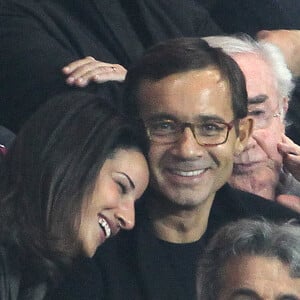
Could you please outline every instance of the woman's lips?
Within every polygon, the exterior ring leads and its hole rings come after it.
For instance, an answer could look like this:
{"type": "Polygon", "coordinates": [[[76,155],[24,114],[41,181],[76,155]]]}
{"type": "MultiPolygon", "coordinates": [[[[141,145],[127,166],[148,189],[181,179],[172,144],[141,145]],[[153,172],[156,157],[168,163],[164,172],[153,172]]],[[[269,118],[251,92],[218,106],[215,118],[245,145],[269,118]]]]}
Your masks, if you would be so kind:
{"type": "Polygon", "coordinates": [[[103,231],[105,235],[105,237],[106,239],[110,237],[112,232],[110,225],[108,223],[105,218],[104,218],[100,216],[98,216],[98,223],[100,227],[103,231]]]}
{"type": "Polygon", "coordinates": [[[106,239],[115,235],[119,232],[120,228],[117,221],[115,222],[114,222],[105,216],[99,213],[98,216],[98,222],[99,226],[103,231],[106,239]]]}

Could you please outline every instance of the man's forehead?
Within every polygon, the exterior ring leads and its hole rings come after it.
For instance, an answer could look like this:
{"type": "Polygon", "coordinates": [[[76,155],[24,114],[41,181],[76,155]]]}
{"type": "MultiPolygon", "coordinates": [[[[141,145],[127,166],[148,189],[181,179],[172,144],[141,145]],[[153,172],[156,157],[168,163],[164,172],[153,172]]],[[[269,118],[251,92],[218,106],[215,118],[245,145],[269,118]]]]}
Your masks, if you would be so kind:
{"type": "Polygon", "coordinates": [[[233,115],[231,93],[228,82],[222,79],[219,71],[215,69],[205,69],[200,71],[196,70],[183,73],[178,73],[170,75],[159,81],[144,80],[138,95],[139,109],[143,117],[150,118],[158,116],[168,116],[182,120],[196,121],[205,118],[216,119],[228,119],[233,115]]]}
{"type": "Polygon", "coordinates": [[[220,89],[229,90],[229,85],[227,80],[223,78],[219,70],[215,68],[209,67],[210,68],[191,70],[185,72],[175,73],[168,75],[160,79],[142,79],[138,87],[137,92],[138,98],[144,102],[147,102],[149,96],[162,97],[165,95],[169,95],[181,93],[184,95],[209,89],[220,89]]]}

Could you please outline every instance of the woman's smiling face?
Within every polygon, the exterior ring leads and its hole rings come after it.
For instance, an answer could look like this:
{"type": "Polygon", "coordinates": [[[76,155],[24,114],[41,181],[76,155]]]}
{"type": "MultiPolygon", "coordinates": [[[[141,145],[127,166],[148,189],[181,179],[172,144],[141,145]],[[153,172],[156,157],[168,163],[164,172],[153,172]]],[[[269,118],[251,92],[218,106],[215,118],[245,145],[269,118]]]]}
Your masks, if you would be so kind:
{"type": "Polygon", "coordinates": [[[106,239],[118,233],[119,229],[124,229],[129,230],[133,228],[135,221],[134,203],[142,195],[148,184],[149,178],[148,166],[144,155],[138,150],[134,148],[128,149],[120,149],[115,152],[111,158],[106,159],[96,180],[95,187],[90,199],[87,200],[83,206],[80,226],[79,227],[79,241],[81,244],[82,251],[85,255],[90,257],[94,255],[98,246],[102,244],[106,239]]]}

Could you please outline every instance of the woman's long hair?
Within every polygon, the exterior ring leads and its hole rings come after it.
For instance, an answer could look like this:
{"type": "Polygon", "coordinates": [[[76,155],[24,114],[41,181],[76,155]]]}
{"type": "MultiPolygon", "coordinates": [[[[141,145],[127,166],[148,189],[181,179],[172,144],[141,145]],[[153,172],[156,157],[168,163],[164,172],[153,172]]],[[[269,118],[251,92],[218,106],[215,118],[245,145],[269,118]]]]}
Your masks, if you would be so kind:
{"type": "Polygon", "coordinates": [[[120,115],[108,104],[109,100],[100,99],[93,95],[76,92],[56,96],[48,101],[23,127],[12,146],[5,157],[0,176],[0,242],[6,244],[12,244],[19,249],[21,265],[29,272],[37,274],[37,279],[42,274],[51,279],[57,278],[58,270],[63,266],[70,264],[73,258],[78,255],[80,250],[77,237],[82,205],[84,201],[92,191],[99,172],[105,160],[117,148],[136,148],[146,153],[148,144],[143,130],[120,115]]]}

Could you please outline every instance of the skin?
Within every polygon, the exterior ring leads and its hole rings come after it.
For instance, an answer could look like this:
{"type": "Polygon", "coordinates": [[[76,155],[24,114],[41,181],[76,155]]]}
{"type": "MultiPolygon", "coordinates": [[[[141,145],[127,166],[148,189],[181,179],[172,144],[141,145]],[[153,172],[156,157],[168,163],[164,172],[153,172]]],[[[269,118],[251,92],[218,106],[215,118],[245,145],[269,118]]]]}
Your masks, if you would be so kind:
{"type": "MultiPolygon", "coordinates": [[[[278,151],[278,144],[283,143],[283,136],[285,131],[285,127],[281,117],[272,117],[267,127],[262,129],[256,129],[254,120],[254,129],[246,147],[242,153],[235,157],[235,162],[232,176],[229,182],[232,186],[258,195],[273,200],[275,199],[275,189],[279,180],[279,174],[282,166],[283,160],[282,154],[278,151]]],[[[279,112],[279,101],[283,100],[276,94],[277,89],[274,83],[275,81],[268,67],[259,55],[249,53],[237,54],[233,56],[245,75],[248,95],[249,98],[248,111],[269,110],[275,113],[279,112]],[[261,103],[256,103],[259,96],[263,99],[261,103]]],[[[282,102],[287,103],[286,98],[282,102]]],[[[287,110],[287,105],[283,108],[287,110]]]]}
{"type": "Polygon", "coordinates": [[[75,85],[79,87],[83,87],[87,86],[90,82],[101,83],[108,81],[124,81],[127,71],[124,67],[118,64],[113,64],[100,61],[96,60],[93,57],[89,56],[82,59],[73,62],[63,68],[62,71],[67,77],[65,82],[69,85],[75,85]]]}
{"type": "MultiPolygon", "coordinates": [[[[190,128],[186,128],[179,141],[171,144],[160,144],[151,142],[149,154],[149,159],[151,178],[151,185],[158,193],[148,203],[149,212],[155,233],[160,238],[172,242],[178,243],[191,242],[199,239],[206,229],[210,208],[216,192],[228,179],[232,171],[234,153],[240,152],[247,141],[251,125],[249,119],[240,125],[241,138],[237,137],[234,127],[230,132],[226,143],[212,147],[204,147],[199,145],[195,139],[190,128]],[[199,172],[193,175],[189,174],[192,170],[199,172]]],[[[232,121],[234,117],[231,105],[231,96],[227,82],[221,79],[219,71],[212,68],[173,74],[157,81],[146,80],[141,83],[138,94],[140,115],[144,121],[164,115],[183,122],[195,122],[204,117],[211,118],[217,118],[228,123],[232,121]]]]}
{"type": "Polygon", "coordinates": [[[125,150],[121,149],[116,152],[112,158],[106,160],[103,165],[96,181],[95,188],[90,198],[86,200],[82,210],[81,221],[79,228],[79,241],[81,242],[83,253],[89,257],[93,256],[97,248],[106,240],[106,236],[98,223],[99,217],[104,218],[110,226],[113,235],[117,234],[120,229],[129,230],[133,228],[135,221],[134,203],[142,194],[146,188],[149,180],[149,173],[146,160],[142,153],[134,149],[125,150]]]}
{"type": "Polygon", "coordinates": [[[288,266],[276,258],[259,256],[243,256],[230,259],[224,266],[223,280],[224,282],[219,295],[218,300],[300,300],[300,278],[294,278],[290,276],[289,270],[288,266]]]}

